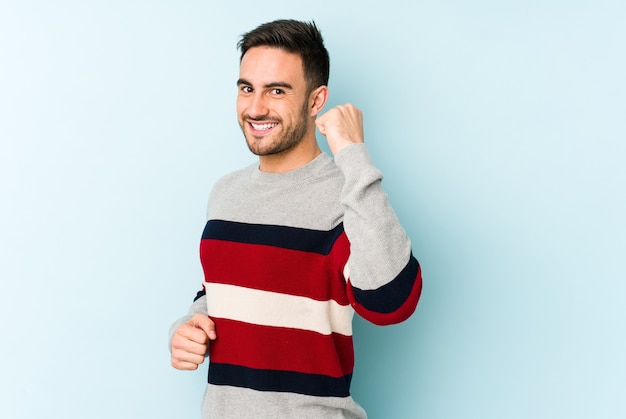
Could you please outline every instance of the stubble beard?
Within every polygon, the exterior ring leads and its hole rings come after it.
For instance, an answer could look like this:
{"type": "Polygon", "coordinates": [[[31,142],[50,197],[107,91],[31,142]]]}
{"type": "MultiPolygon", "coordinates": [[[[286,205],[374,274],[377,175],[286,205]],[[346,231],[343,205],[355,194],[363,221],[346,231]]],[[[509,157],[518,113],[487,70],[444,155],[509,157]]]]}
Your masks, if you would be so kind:
{"type": "MultiPolygon", "coordinates": [[[[278,136],[272,139],[270,143],[261,147],[258,140],[262,140],[263,137],[258,137],[251,134],[247,133],[245,127],[248,120],[256,120],[253,118],[244,118],[244,122],[240,125],[250,151],[257,156],[266,156],[279,154],[294,148],[303,140],[309,128],[308,114],[308,110],[305,104],[301,110],[300,117],[296,124],[290,127],[285,127],[282,123],[282,119],[274,119],[284,131],[276,134],[278,136]]],[[[263,117],[257,120],[262,121],[263,117]]]]}

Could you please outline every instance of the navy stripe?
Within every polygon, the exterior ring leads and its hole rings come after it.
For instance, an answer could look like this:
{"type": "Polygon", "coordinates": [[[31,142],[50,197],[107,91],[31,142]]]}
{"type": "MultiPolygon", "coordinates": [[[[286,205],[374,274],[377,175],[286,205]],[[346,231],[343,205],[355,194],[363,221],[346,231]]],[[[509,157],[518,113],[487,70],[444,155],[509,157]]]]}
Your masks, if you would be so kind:
{"type": "Polygon", "coordinates": [[[201,297],[206,295],[206,291],[204,289],[199,291],[198,291],[194,299],[193,298],[193,302],[197,301],[201,297]]]}
{"type": "Polygon", "coordinates": [[[209,369],[208,382],[215,385],[227,385],[265,391],[288,392],[314,396],[329,397],[349,397],[349,390],[352,374],[339,378],[316,374],[310,374],[288,371],[262,370],[227,364],[210,363],[209,369]]]}
{"type": "Polygon", "coordinates": [[[409,261],[405,267],[394,280],[377,289],[371,290],[362,290],[353,286],[353,290],[356,301],[369,310],[381,313],[392,313],[401,307],[407,300],[410,294],[418,274],[419,268],[419,262],[411,255],[409,261]]]}
{"type": "Polygon", "coordinates": [[[221,220],[209,220],[206,225],[201,239],[208,239],[223,240],[244,243],[274,246],[294,250],[310,252],[326,255],[330,252],[336,240],[343,232],[343,224],[338,225],[330,231],[316,230],[293,227],[273,225],[252,224],[221,220]]]}

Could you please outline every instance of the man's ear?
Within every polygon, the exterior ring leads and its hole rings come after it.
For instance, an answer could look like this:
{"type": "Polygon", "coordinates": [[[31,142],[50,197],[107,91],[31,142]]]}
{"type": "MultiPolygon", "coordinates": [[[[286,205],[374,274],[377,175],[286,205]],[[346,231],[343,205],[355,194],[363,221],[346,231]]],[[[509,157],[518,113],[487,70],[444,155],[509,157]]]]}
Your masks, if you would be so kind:
{"type": "Polygon", "coordinates": [[[327,102],[328,98],[328,87],[324,85],[318,87],[312,91],[309,98],[310,108],[310,116],[314,117],[318,115],[324,107],[327,102]]]}

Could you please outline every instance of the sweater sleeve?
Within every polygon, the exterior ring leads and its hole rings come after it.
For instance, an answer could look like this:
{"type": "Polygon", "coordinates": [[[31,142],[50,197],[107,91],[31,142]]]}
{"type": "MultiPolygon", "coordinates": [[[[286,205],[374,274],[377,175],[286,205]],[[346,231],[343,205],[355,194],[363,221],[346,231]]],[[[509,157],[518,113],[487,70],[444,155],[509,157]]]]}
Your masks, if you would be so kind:
{"type": "Polygon", "coordinates": [[[422,283],[420,265],[412,254],[410,241],[388,201],[387,196],[381,186],[382,174],[373,164],[365,144],[354,144],[346,147],[335,156],[335,162],[344,175],[344,183],[341,195],[341,204],[344,210],[344,229],[350,243],[350,255],[344,272],[348,286],[348,295],[351,303],[357,313],[372,323],[383,325],[398,323],[404,321],[414,312],[421,293],[422,283]]]}

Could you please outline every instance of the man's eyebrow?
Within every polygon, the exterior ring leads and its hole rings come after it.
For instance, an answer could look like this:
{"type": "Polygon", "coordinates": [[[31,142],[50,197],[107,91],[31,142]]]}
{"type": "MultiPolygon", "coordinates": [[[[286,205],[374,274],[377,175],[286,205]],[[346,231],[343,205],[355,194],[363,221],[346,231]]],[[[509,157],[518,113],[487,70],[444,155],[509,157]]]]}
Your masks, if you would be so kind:
{"type": "MultiPolygon", "coordinates": [[[[270,82],[272,83],[265,84],[263,87],[267,89],[276,88],[281,88],[293,90],[293,86],[290,84],[286,82],[270,82]]],[[[239,86],[244,85],[248,86],[252,86],[252,83],[244,79],[238,79],[237,81],[237,85],[239,86]]]]}
{"type": "Polygon", "coordinates": [[[274,82],[267,84],[263,87],[268,88],[282,88],[286,89],[293,90],[293,88],[291,84],[284,82],[274,82]]]}

